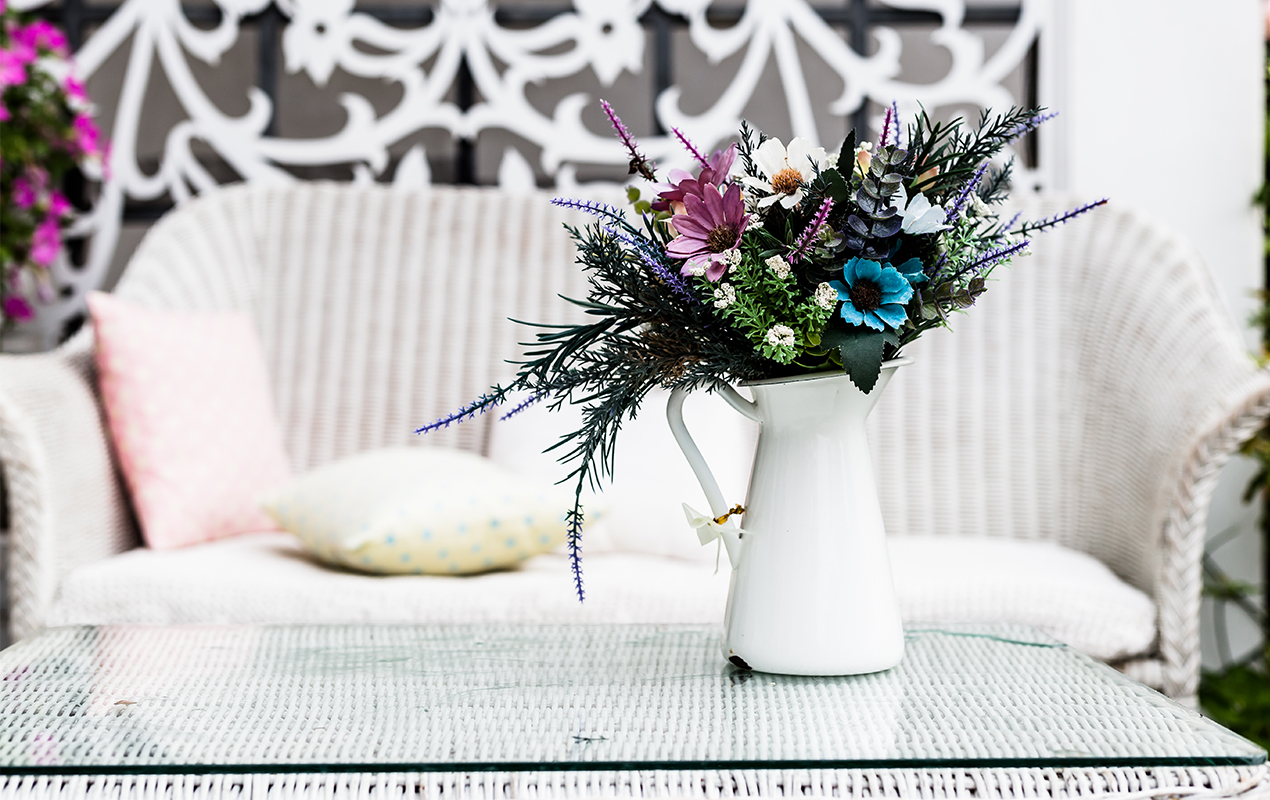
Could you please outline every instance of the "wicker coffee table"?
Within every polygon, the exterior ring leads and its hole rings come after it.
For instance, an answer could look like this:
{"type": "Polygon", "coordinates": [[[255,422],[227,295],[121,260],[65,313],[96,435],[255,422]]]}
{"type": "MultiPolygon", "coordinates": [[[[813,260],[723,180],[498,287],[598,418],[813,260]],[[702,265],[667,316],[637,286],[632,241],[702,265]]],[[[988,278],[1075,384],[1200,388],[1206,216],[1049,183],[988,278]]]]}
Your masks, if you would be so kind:
{"type": "Polygon", "coordinates": [[[676,626],[490,626],[89,627],[51,629],[0,653],[0,795],[147,797],[296,796],[300,794],[457,797],[818,795],[893,796],[1233,796],[1260,792],[1267,773],[1265,751],[1109,668],[1029,629],[1009,626],[910,627],[904,664],[884,674],[843,678],[786,677],[740,671],[721,660],[716,629],[676,626]]]}

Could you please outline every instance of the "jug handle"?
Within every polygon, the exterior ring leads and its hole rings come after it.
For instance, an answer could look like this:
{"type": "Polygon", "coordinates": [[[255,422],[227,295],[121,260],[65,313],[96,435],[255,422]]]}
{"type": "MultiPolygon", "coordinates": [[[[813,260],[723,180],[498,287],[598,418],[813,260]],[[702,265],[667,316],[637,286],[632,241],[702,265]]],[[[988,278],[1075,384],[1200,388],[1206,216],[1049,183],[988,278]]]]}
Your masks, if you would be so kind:
{"type": "MultiPolygon", "coordinates": [[[[716,480],[687,429],[681,409],[688,393],[684,388],[674,388],[671,393],[667,406],[667,417],[671,431],[705,494],[712,514],[722,517],[729,509],[716,480]]],[[[720,391],[724,399],[736,410],[752,420],[761,421],[755,403],[747,400],[729,385],[724,384],[720,391]]],[[[734,569],[740,565],[740,539],[734,524],[724,528],[723,540],[730,562],[734,569]]]]}

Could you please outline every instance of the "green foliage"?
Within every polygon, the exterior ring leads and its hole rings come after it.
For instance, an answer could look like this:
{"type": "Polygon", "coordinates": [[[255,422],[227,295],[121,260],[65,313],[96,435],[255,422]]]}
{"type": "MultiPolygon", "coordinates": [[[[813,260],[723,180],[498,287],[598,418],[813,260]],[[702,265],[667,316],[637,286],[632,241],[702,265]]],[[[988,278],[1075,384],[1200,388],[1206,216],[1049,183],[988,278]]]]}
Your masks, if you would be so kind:
{"type": "MultiPolygon", "coordinates": [[[[781,365],[789,365],[804,359],[809,351],[814,351],[834,309],[818,306],[812,298],[800,295],[796,278],[791,271],[785,271],[783,278],[767,261],[782,258],[780,249],[762,249],[763,243],[751,240],[740,248],[741,260],[717,286],[703,277],[696,279],[698,289],[704,297],[708,297],[724,319],[744,335],[762,356],[781,365]],[[794,344],[775,344],[769,338],[769,333],[778,326],[784,326],[793,332],[794,344]]],[[[829,366],[822,358],[807,365],[829,366]]]]}
{"type": "Polygon", "coordinates": [[[0,322],[31,315],[30,299],[54,297],[49,268],[61,246],[61,231],[69,222],[70,202],[59,192],[66,174],[90,163],[97,167],[103,154],[83,86],[65,76],[70,72],[64,33],[48,23],[10,9],[0,10],[0,49],[6,53],[5,82],[0,84],[3,113],[8,116],[0,125],[0,301],[0,322]]]}
{"type": "Polygon", "coordinates": [[[1233,664],[1219,671],[1205,671],[1202,676],[1199,694],[1200,702],[1207,715],[1216,721],[1265,748],[1270,748],[1270,674],[1265,665],[1270,663],[1270,649],[1262,653],[1259,665],[1233,664]]]}
{"type": "Polygon", "coordinates": [[[853,327],[850,331],[835,330],[830,342],[836,349],[844,369],[850,376],[853,382],[865,393],[872,391],[880,374],[886,342],[886,333],[858,327],[853,327]]]}
{"type": "MultiPolygon", "coordinates": [[[[1262,589],[1263,607],[1259,608],[1253,602],[1259,587],[1232,579],[1217,567],[1209,554],[1204,559],[1205,594],[1218,605],[1217,613],[1222,621],[1228,606],[1238,607],[1263,630],[1262,647],[1240,661],[1227,661],[1219,670],[1202,672],[1199,693],[1200,703],[1207,714],[1218,722],[1270,750],[1270,637],[1270,590],[1262,589]]],[[[1243,497],[1244,503],[1258,501],[1262,504],[1262,548],[1270,547],[1270,431],[1269,425],[1241,446],[1241,453],[1257,463],[1258,468],[1246,487],[1243,497]]],[[[1253,199],[1253,204],[1261,209],[1267,266],[1270,270],[1270,159],[1264,162],[1264,182],[1253,199]]],[[[1264,290],[1259,293],[1261,306],[1249,322],[1261,329],[1263,345],[1262,363],[1270,362],[1266,348],[1270,343],[1270,293],[1264,290]]],[[[1267,113],[1264,120],[1265,153],[1270,154],[1270,96],[1268,92],[1267,113]]],[[[1209,544],[1210,551],[1216,549],[1227,537],[1218,535],[1209,544]]],[[[1266,87],[1270,91],[1270,61],[1268,57],[1266,69],[1266,87]]],[[[1225,644],[1223,623],[1219,628],[1219,647],[1225,644]]],[[[1270,575],[1264,575],[1262,581],[1270,581],[1270,575]]]]}
{"type": "Polygon", "coordinates": [[[959,117],[948,123],[932,121],[924,110],[919,113],[915,123],[909,130],[909,139],[917,168],[923,176],[909,184],[911,191],[921,191],[940,199],[958,190],[983,162],[988,160],[1010,142],[1031,131],[1043,120],[1040,109],[1012,109],[1005,113],[992,116],[987,110],[982,111],[975,130],[966,131],[964,119],[959,117]],[[928,175],[931,170],[938,171],[928,175]]]}
{"type": "Polygon", "coordinates": [[[855,195],[856,210],[845,215],[843,231],[848,249],[865,259],[882,261],[889,255],[893,238],[900,230],[903,220],[890,200],[903,182],[905,176],[894,169],[900,167],[908,157],[908,152],[884,145],[873,155],[869,169],[865,174],[857,177],[858,185],[855,195]]]}

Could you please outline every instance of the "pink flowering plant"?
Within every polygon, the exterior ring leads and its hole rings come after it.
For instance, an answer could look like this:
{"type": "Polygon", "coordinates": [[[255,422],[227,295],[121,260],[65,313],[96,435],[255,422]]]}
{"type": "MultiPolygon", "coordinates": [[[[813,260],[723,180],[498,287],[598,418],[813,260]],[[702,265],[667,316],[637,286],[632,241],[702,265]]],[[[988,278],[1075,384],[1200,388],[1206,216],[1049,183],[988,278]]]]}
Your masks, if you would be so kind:
{"type": "Polygon", "coordinates": [[[611,106],[602,104],[630,157],[630,172],[652,185],[627,189],[633,213],[602,203],[564,199],[552,202],[589,213],[597,222],[581,229],[570,228],[591,287],[587,299],[570,300],[586,311],[587,323],[543,329],[525,356],[515,379],[490,391],[462,409],[419,429],[420,434],[475,417],[525,391],[529,396],[504,415],[509,417],[533,402],[582,404],[583,425],[555,444],[576,488],[568,539],[578,595],[583,596],[580,556],[582,488],[612,474],[617,433],[653,387],[714,390],[728,382],[845,372],[864,393],[874,389],[882,364],[928,330],[947,325],[954,312],[967,310],[985,290],[991,270],[1027,252],[1032,236],[1106,202],[1102,200],[1041,221],[1003,220],[995,210],[1008,194],[1010,163],[993,164],[1003,147],[1048,119],[1041,111],[1012,109],[1000,115],[983,114],[973,130],[962,120],[935,123],[923,112],[903,131],[893,104],[877,143],[859,141],[853,131],[833,154],[800,137],[785,144],[742,125],[738,141],[706,157],[677,129],[675,133],[697,164],[695,172],[669,170],[663,183],[611,106]]]}
{"type": "Polygon", "coordinates": [[[99,174],[106,153],[92,114],[92,107],[83,85],[72,76],[66,37],[48,21],[28,19],[7,8],[0,0],[0,268],[4,269],[0,289],[0,318],[6,323],[28,319],[34,314],[33,301],[53,298],[50,269],[62,246],[63,229],[71,222],[72,206],[60,190],[65,174],[76,167],[99,174]]]}

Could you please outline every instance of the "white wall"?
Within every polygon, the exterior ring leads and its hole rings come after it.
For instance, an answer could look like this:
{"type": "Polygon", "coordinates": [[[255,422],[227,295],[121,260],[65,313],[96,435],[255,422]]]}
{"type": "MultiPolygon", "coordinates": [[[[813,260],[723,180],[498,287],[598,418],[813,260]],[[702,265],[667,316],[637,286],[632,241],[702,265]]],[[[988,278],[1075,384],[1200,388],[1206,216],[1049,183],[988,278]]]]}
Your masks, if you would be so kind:
{"type": "MultiPolygon", "coordinates": [[[[1056,0],[1048,89],[1049,104],[1060,110],[1054,184],[1084,194],[1109,196],[1113,203],[1139,207],[1188,237],[1213,267],[1219,287],[1241,326],[1258,303],[1250,294],[1262,286],[1262,241],[1259,218],[1250,201],[1261,181],[1263,133],[1264,13],[1262,0],[1056,0]]],[[[1225,470],[1210,517],[1210,536],[1237,525],[1243,532],[1220,552],[1221,560],[1239,579],[1260,580],[1256,509],[1242,505],[1238,497],[1252,469],[1239,459],[1225,470]]],[[[1255,630],[1231,617],[1235,652],[1255,645],[1255,630]]],[[[1205,664],[1215,664],[1210,607],[1205,610],[1205,664]]],[[[1249,348],[1257,346],[1258,333],[1248,328],[1249,348]]]]}
{"type": "Polygon", "coordinates": [[[1053,94],[1066,147],[1055,176],[1057,183],[1077,192],[1111,196],[1113,203],[1137,206],[1187,235],[1213,266],[1228,303],[1242,323],[1256,303],[1248,294],[1262,285],[1261,234],[1251,199],[1260,183],[1262,152],[1264,45],[1263,4],[1258,0],[1221,0],[1198,4],[1190,0],[1058,0],[1056,26],[1066,65],[1058,64],[1053,94]]]}

